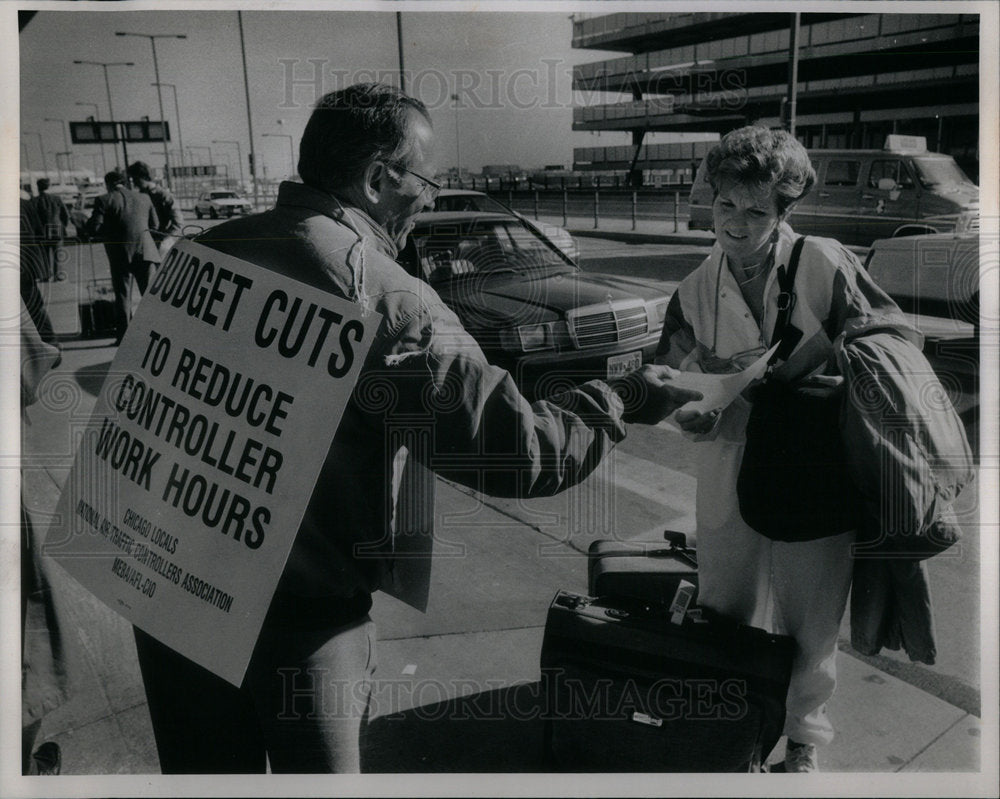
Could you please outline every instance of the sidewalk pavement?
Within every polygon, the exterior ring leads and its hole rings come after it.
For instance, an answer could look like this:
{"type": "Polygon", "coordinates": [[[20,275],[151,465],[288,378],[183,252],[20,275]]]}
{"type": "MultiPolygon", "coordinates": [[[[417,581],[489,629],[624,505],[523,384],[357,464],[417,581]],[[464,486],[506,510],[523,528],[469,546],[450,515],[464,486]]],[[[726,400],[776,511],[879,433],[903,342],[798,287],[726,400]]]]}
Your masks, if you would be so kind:
{"type": "MultiPolygon", "coordinates": [[[[541,537],[537,530],[488,505],[480,506],[474,493],[439,481],[438,504],[476,508],[476,525],[448,527],[453,541],[466,547],[464,558],[443,558],[435,562],[430,604],[424,615],[381,593],[371,614],[380,629],[371,727],[364,751],[365,772],[519,773],[541,771],[541,721],[531,715],[532,687],[539,679],[539,657],[547,606],[558,588],[586,592],[586,559],[577,550],[541,537]]],[[[839,658],[839,687],[829,707],[839,735],[820,755],[824,772],[952,772],[942,792],[973,792],[981,763],[991,772],[996,752],[981,760],[980,718],[842,651],[839,658]]],[[[54,740],[63,748],[63,775],[157,774],[158,762],[129,624],[55,567],[65,578],[58,586],[73,611],[68,629],[80,659],[71,700],[45,718],[39,740],[54,740]]],[[[43,285],[55,329],[64,341],[64,362],[46,378],[23,435],[24,500],[36,524],[47,524],[73,459],[75,435],[88,418],[101,381],[115,353],[111,340],[79,340],[78,302],[90,268],[80,269],[82,250],[67,260],[68,281],[43,285]]],[[[540,791],[558,790],[562,777],[537,784],[540,791]]],[[[781,743],[771,760],[780,759],[781,743]]]]}

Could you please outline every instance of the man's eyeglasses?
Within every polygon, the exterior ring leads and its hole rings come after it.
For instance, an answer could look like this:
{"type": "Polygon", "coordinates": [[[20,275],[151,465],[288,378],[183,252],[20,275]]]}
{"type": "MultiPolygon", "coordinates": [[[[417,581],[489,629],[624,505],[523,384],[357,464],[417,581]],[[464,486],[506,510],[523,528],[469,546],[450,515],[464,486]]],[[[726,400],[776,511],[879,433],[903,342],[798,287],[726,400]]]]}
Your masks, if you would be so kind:
{"type": "Polygon", "coordinates": [[[386,162],[388,166],[398,169],[415,177],[424,184],[422,192],[429,191],[429,196],[430,200],[434,200],[438,195],[443,187],[441,184],[396,162],[386,162]]]}

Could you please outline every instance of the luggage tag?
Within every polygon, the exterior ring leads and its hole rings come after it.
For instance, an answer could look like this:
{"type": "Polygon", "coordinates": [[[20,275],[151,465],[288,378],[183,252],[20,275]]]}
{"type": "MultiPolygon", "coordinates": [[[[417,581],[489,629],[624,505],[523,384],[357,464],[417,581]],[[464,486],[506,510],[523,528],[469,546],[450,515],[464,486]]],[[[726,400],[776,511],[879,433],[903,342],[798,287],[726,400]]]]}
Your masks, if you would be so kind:
{"type": "Polygon", "coordinates": [[[677,588],[669,609],[671,623],[675,625],[681,625],[683,623],[696,591],[695,585],[685,580],[681,580],[677,588]]]}

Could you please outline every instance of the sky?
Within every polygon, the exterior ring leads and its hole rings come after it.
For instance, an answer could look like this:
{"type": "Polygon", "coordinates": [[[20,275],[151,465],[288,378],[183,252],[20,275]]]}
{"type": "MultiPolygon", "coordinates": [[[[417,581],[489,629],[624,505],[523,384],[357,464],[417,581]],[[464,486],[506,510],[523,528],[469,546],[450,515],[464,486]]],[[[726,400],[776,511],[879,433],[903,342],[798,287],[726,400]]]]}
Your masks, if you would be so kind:
{"type": "MultiPolygon", "coordinates": [[[[108,68],[113,109],[118,121],[159,117],[150,38],[115,36],[116,31],[150,34],[184,34],[187,39],[156,39],[161,83],[175,84],[184,148],[194,148],[184,159],[207,164],[210,146],[214,162],[227,164],[238,174],[236,147],[212,144],[212,140],[240,142],[245,167],[249,140],[237,11],[120,11],[107,4],[88,4],[85,10],[40,11],[19,36],[22,160],[26,153],[33,169],[40,169],[39,133],[52,170],[55,153],[66,149],[60,124],[45,118],[81,121],[96,110],[77,102],[97,104],[100,119],[109,119],[103,67],[73,64],[73,60],[132,61],[136,66],[108,68]]],[[[401,14],[407,89],[428,104],[437,130],[439,167],[442,171],[457,164],[477,172],[483,165],[510,164],[531,167],[553,164],[571,165],[573,148],[628,144],[628,133],[572,132],[572,107],[585,99],[571,90],[572,65],[624,54],[571,48],[572,23],[568,13],[507,12],[457,13],[408,11],[401,14]],[[462,97],[457,114],[451,95],[462,97]]],[[[258,162],[270,177],[285,177],[291,166],[288,135],[292,135],[295,152],[312,104],[323,93],[360,80],[383,79],[398,83],[396,13],[373,11],[278,11],[243,11],[254,136],[258,162]]],[[[98,145],[72,145],[76,167],[103,169],[98,145]]],[[[142,158],[158,169],[163,164],[162,145],[129,145],[129,159],[142,158]]],[[[171,126],[171,149],[178,149],[174,95],[170,88],[163,89],[164,113],[171,126]]],[[[618,100],[616,93],[598,99],[618,100]]]]}

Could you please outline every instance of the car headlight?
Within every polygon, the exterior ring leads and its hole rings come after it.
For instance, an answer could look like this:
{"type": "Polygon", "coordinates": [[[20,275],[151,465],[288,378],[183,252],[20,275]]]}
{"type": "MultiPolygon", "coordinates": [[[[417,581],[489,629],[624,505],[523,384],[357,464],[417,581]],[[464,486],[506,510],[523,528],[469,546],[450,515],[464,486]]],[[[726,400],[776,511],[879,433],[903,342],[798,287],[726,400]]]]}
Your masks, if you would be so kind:
{"type": "Polygon", "coordinates": [[[966,211],[960,214],[956,222],[956,232],[966,232],[978,229],[979,227],[978,213],[966,211]]]}
{"type": "Polygon", "coordinates": [[[506,350],[516,352],[528,352],[555,348],[558,333],[555,322],[542,323],[523,325],[517,327],[500,330],[500,344],[506,350]]]}
{"type": "Polygon", "coordinates": [[[668,304],[668,298],[661,298],[661,299],[645,303],[648,323],[649,330],[657,330],[662,328],[664,323],[668,304]]]}

